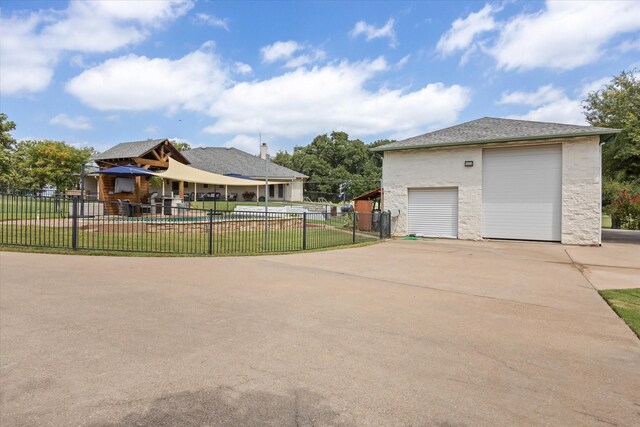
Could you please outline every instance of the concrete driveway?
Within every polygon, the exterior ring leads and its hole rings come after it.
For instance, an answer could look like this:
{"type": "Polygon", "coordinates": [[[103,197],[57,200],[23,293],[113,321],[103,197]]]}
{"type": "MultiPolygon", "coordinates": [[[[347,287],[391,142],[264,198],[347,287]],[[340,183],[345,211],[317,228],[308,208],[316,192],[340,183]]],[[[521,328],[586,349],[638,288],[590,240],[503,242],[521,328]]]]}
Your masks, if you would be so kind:
{"type": "Polygon", "coordinates": [[[0,253],[0,424],[4,426],[29,425],[147,426],[272,425],[637,425],[640,412],[640,341],[599,297],[593,285],[640,278],[640,247],[614,244],[590,248],[531,243],[398,240],[361,248],[281,256],[222,258],[147,258],[70,256],[0,253]]]}

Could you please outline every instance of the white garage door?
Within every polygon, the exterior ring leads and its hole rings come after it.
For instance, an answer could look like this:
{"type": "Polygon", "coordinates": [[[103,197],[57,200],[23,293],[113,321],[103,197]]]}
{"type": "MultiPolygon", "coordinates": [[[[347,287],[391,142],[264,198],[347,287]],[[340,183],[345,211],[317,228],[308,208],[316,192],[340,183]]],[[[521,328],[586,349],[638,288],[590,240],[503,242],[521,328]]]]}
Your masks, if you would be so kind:
{"type": "Polygon", "coordinates": [[[408,228],[409,234],[414,234],[418,236],[443,237],[449,237],[456,238],[458,227],[458,192],[456,188],[445,188],[441,189],[409,189],[408,218],[408,228]]]}
{"type": "Polygon", "coordinates": [[[561,145],[554,145],[483,150],[483,236],[489,238],[554,241],[561,241],[561,226],[562,156],[561,145]]]}

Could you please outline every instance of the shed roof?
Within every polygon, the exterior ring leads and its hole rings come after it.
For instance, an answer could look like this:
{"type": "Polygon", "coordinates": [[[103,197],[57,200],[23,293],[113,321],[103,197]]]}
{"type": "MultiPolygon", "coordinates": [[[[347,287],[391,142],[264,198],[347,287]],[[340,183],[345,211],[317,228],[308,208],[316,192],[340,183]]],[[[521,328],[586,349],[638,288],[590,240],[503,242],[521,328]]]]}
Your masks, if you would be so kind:
{"type": "MultiPolygon", "coordinates": [[[[162,139],[152,139],[141,141],[124,142],[116,145],[103,152],[96,155],[92,160],[103,160],[124,159],[141,157],[148,153],[156,147],[165,142],[171,143],[171,141],[166,138],[162,139]]],[[[187,160],[182,154],[171,145],[175,155],[179,161],[187,160]]]]}
{"type": "Polygon", "coordinates": [[[602,140],[607,140],[621,131],[620,129],[541,122],[486,117],[436,131],[381,146],[371,149],[375,151],[402,150],[407,149],[441,147],[463,145],[521,141],[584,136],[600,136],[602,140]]]}
{"type": "MultiPolygon", "coordinates": [[[[191,162],[191,166],[206,171],[223,175],[237,174],[245,176],[259,178],[265,176],[265,161],[259,157],[235,148],[217,147],[204,147],[183,151],[182,154],[191,162]]],[[[307,178],[307,176],[285,167],[281,166],[269,161],[268,172],[270,177],[288,179],[303,178],[307,178]]]]}

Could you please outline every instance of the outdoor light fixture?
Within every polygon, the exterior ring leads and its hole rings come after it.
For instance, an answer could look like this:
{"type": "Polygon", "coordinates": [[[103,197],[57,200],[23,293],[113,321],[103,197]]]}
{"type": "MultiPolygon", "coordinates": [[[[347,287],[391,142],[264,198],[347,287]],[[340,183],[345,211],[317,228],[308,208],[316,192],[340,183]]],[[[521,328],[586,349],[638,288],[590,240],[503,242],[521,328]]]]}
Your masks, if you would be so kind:
{"type": "Polygon", "coordinates": [[[473,167],[474,163],[473,161],[465,161],[465,164],[464,162],[465,167],[473,167]]]}

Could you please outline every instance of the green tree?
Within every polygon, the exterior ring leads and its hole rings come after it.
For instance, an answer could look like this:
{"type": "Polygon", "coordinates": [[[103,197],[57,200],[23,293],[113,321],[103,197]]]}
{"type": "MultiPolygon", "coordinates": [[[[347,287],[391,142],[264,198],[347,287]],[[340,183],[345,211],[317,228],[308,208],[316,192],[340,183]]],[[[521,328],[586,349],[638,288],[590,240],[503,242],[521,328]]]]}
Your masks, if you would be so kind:
{"type": "Polygon", "coordinates": [[[87,163],[93,153],[93,148],[83,148],[79,149],[60,141],[45,141],[22,141],[18,143],[12,157],[13,165],[20,177],[15,180],[16,184],[28,189],[40,189],[46,186],[51,185],[62,191],[76,186],[82,169],[82,165],[87,163]]]}
{"type": "Polygon", "coordinates": [[[16,125],[13,121],[9,121],[7,115],[3,113],[0,113],[0,187],[8,187],[11,183],[10,173],[12,161],[11,162],[12,153],[15,148],[16,142],[10,132],[16,129],[16,125]]]}
{"type": "Polygon", "coordinates": [[[372,153],[369,149],[392,141],[385,140],[377,141],[368,145],[358,139],[350,140],[348,133],[335,131],[330,134],[317,135],[308,146],[296,146],[292,154],[280,151],[271,159],[276,163],[302,173],[310,177],[305,184],[305,194],[314,199],[321,197],[336,201],[340,199],[340,188],[344,188],[346,200],[377,187],[380,183],[382,158],[380,153],[372,153]]]}
{"type": "Polygon", "coordinates": [[[619,75],[614,77],[604,89],[590,93],[583,103],[586,119],[592,125],[623,129],[614,142],[606,144],[603,148],[603,174],[605,178],[624,183],[640,183],[640,81],[637,76],[638,70],[624,71],[619,75]]]}
{"type": "Polygon", "coordinates": [[[186,143],[188,142],[183,142],[171,141],[171,143],[177,150],[181,152],[183,151],[190,150],[191,148],[190,144],[186,143]]]}

